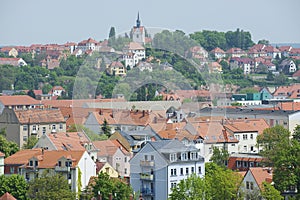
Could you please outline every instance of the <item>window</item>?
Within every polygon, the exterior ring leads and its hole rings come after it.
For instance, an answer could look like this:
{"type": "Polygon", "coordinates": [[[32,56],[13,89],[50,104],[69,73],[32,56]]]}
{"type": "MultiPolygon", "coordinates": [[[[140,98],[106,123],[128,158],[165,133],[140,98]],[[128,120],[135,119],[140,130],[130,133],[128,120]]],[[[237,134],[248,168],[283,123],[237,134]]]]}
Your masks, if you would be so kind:
{"type": "Polygon", "coordinates": [[[180,175],[183,175],[184,171],[183,173],[183,168],[180,168],[180,175]]]}
{"type": "Polygon", "coordinates": [[[46,134],[46,127],[42,127],[42,133],[45,134],[46,134]]]}
{"type": "Polygon", "coordinates": [[[176,187],[178,185],[175,183],[171,183],[171,189],[176,187]]]}
{"type": "Polygon", "coordinates": [[[14,167],[10,167],[10,174],[14,174],[14,167]]]}
{"type": "Polygon", "coordinates": [[[181,153],[181,160],[184,161],[188,160],[187,153],[181,153]]]}
{"type": "Polygon", "coordinates": [[[243,140],[247,140],[247,134],[243,134],[243,140]]]}
{"type": "Polygon", "coordinates": [[[58,166],[61,167],[61,161],[58,161],[58,166]]]}
{"type": "Polygon", "coordinates": [[[245,146],[247,145],[243,146],[244,151],[247,151],[247,146],[245,146]]]}
{"type": "Polygon", "coordinates": [[[154,161],[154,155],[151,155],[151,161],[154,161]]]}
{"type": "Polygon", "coordinates": [[[127,174],[127,168],[124,168],[124,174],[127,174]]]}
{"type": "Polygon", "coordinates": [[[198,155],[197,152],[191,152],[190,156],[191,154],[191,160],[197,160],[198,159],[198,155]]]}
{"type": "Polygon", "coordinates": [[[144,155],[145,162],[146,161],[148,160],[148,155],[144,155]]]}
{"type": "Polygon", "coordinates": [[[177,156],[176,153],[171,153],[170,156],[170,161],[173,162],[177,160],[177,156]]]}
{"type": "Polygon", "coordinates": [[[33,161],[31,160],[30,159],[29,166],[33,166],[33,161]]]}
{"type": "Polygon", "coordinates": [[[68,175],[68,176],[69,181],[72,177],[70,172],[68,175]]]}
{"type": "Polygon", "coordinates": [[[236,161],[236,165],[238,169],[241,165],[241,162],[240,161],[236,161]]]}
{"type": "Polygon", "coordinates": [[[250,184],[247,180],[246,185],[246,189],[249,189],[250,188],[250,184]]]}
{"type": "Polygon", "coordinates": [[[56,125],[54,123],[52,126],[52,130],[56,130],[56,125]]]}
{"type": "Polygon", "coordinates": [[[253,190],[253,182],[251,182],[250,185],[250,189],[253,190]]]}
{"type": "Polygon", "coordinates": [[[28,126],[27,125],[23,125],[23,131],[27,131],[28,130],[28,126]]]}
{"type": "Polygon", "coordinates": [[[194,167],[191,167],[191,173],[194,173],[194,167]]]}
{"type": "Polygon", "coordinates": [[[36,168],[38,165],[38,161],[36,159],[35,164],[36,168]]]}
{"type": "Polygon", "coordinates": [[[23,141],[27,141],[27,136],[23,136],[23,141]]]}
{"type": "Polygon", "coordinates": [[[175,169],[171,169],[171,176],[176,176],[177,172],[176,174],[176,167],[175,169]]]}
{"type": "Polygon", "coordinates": [[[33,131],[36,131],[36,125],[33,125],[32,128],[33,131]]]}
{"type": "Polygon", "coordinates": [[[201,174],[202,174],[201,167],[200,165],[198,168],[198,173],[201,174]]]}
{"type": "Polygon", "coordinates": [[[125,155],[124,160],[125,164],[127,161],[127,157],[125,155]]]}
{"type": "Polygon", "coordinates": [[[63,128],[63,124],[61,122],[59,125],[59,129],[62,130],[63,128]]]}
{"type": "Polygon", "coordinates": [[[250,139],[253,139],[253,134],[250,134],[250,139]]]}
{"type": "Polygon", "coordinates": [[[189,168],[187,166],[186,171],[186,175],[190,174],[189,173],[189,168]]]}

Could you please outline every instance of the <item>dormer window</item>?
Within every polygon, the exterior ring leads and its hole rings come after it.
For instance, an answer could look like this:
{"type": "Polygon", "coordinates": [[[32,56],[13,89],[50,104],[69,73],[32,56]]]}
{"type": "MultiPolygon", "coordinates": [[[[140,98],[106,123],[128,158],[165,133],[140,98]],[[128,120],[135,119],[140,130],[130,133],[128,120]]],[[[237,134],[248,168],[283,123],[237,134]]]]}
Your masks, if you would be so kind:
{"type": "Polygon", "coordinates": [[[187,153],[185,152],[183,153],[181,153],[181,160],[183,161],[187,161],[188,159],[187,153]]]}
{"type": "Polygon", "coordinates": [[[39,166],[38,165],[38,161],[36,159],[35,163],[35,167],[39,166]]]}
{"type": "Polygon", "coordinates": [[[29,166],[33,166],[33,161],[31,160],[30,159],[29,166]]]}
{"type": "Polygon", "coordinates": [[[173,162],[177,161],[177,154],[175,153],[171,153],[170,156],[170,161],[173,162]]]}
{"type": "Polygon", "coordinates": [[[58,161],[58,166],[61,167],[61,161],[58,161]]]}
{"type": "Polygon", "coordinates": [[[198,158],[198,153],[196,152],[191,152],[190,154],[191,160],[197,160],[198,158]]]}

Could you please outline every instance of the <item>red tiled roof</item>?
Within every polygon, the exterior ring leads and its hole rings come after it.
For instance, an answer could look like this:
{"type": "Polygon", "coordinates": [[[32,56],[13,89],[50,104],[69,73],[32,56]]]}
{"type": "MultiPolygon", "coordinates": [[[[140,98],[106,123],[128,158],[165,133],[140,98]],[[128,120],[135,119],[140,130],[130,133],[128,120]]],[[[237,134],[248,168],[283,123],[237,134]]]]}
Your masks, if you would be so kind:
{"type": "Polygon", "coordinates": [[[236,120],[226,121],[225,125],[224,126],[226,129],[233,133],[248,132],[258,132],[258,134],[262,134],[265,129],[270,127],[264,119],[247,119],[245,120],[236,120]]]}
{"type": "Polygon", "coordinates": [[[58,132],[60,133],[50,134],[48,136],[49,138],[58,150],[85,150],[84,144],[89,144],[90,142],[89,138],[87,138],[85,134],[81,132],[68,132],[66,133],[62,132],[58,132]]]}
{"type": "Polygon", "coordinates": [[[145,48],[141,45],[138,43],[134,42],[130,42],[128,46],[128,49],[131,50],[138,50],[136,49],[140,50],[144,50],[145,48]]]}
{"type": "Polygon", "coordinates": [[[266,181],[266,182],[271,183],[272,181],[273,176],[272,173],[270,173],[269,174],[268,169],[260,167],[252,167],[254,168],[249,168],[249,170],[252,174],[254,178],[256,181],[256,182],[260,188],[262,187],[262,183],[266,181]]]}
{"type": "Polygon", "coordinates": [[[49,110],[43,110],[35,109],[31,109],[29,110],[16,110],[14,111],[16,116],[18,120],[21,124],[28,124],[47,123],[56,123],[65,122],[64,118],[60,110],[53,110],[55,109],[49,110]]]}
{"type": "Polygon", "coordinates": [[[113,156],[116,152],[119,147],[113,142],[110,140],[104,140],[102,141],[93,141],[94,146],[98,149],[99,149],[99,150],[97,154],[97,155],[101,157],[102,156],[113,156]]]}
{"type": "Polygon", "coordinates": [[[37,156],[41,154],[42,150],[40,149],[23,149],[25,150],[21,150],[14,154],[6,158],[5,159],[4,161],[5,165],[16,165],[14,164],[22,165],[26,164],[30,158],[34,157],[32,156],[37,156]]]}
{"type": "Polygon", "coordinates": [[[212,53],[223,53],[224,54],[225,53],[224,50],[220,49],[222,48],[217,47],[210,52],[212,53]]]}
{"type": "Polygon", "coordinates": [[[0,96],[0,102],[6,106],[10,106],[23,105],[39,105],[41,104],[40,101],[37,100],[27,95],[15,95],[13,96],[0,96]]]}
{"type": "Polygon", "coordinates": [[[300,70],[298,70],[291,76],[296,77],[300,77],[300,70]]]}

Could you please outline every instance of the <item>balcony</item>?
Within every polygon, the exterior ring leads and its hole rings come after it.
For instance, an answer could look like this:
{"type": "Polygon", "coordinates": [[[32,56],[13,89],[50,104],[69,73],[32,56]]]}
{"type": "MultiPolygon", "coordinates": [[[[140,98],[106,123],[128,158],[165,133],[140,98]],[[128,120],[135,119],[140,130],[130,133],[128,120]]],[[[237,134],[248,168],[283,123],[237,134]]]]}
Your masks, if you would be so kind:
{"type": "Polygon", "coordinates": [[[140,162],[140,166],[151,167],[155,166],[154,165],[154,161],[150,161],[142,160],[140,162]]]}
{"type": "Polygon", "coordinates": [[[154,196],[154,190],[152,189],[151,191],[151,188],[141,188],[141,192],[143,196],[154,196]]]}
{"type": "Polygon", "coordinates": [[[152,174],[141,173],[140,175],[140,179],[143,180],[147,180],[152,181],[154,177],[154,175],[152,174]]]}
{"type": "Polygon", "coordinates": [[[60,172],[70,172],[70,167],[69,167],[55,166],[55,171],[60,172]]]}

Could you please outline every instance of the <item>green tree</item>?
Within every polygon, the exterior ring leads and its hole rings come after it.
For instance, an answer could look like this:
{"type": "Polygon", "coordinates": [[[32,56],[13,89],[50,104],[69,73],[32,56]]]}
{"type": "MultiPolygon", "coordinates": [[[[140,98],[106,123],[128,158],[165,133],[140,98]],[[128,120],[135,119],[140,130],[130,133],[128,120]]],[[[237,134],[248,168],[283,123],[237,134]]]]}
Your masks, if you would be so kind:
{"type": "Polygon", "coordinates": [[[205,166],[205,181],[206,181],[209,188],[208,193],[207,195],[213,199],[223,200],[234,199],[238,199],[238,192],[242,179],[242,177],[237,175],[232,171],[219,166],[217,164],[210,162],[212,163],[206,163],[205,166]]]}
{"type": "Polygon", "coordinates": [[[226,164],[227,164],[229,158],[229,154],[228,151],[222,148],[221,150],[217,147],[213,147],[213,153],[210,159],[210,161],[211,161],[221,167],[222,167],[226,168],[226,164]]]}
{"type": "Polygon", "coordinates": [[[89,138],[90,139],[93,141],[104,140],[105,140],[109,138],[105,135],[100,135],[95,133],[88,128],[83,126],[84,125],[76,124],[72,124],[68,130],[68,132],[84,132],[89,138]]]}
{"type": "Polygon", "coordinates": [[[111,135],[111,129],[106,119],[104,119],[104,121],[101,127],[101,129],[104,135],[105,135],[109,138],[111,135]]]}
{"type": "Polygon", "coordinates": [[[278,74],[280,75],[275,76],[274,81],[276,85],[285,85],[288,81],[287,82],[287,77],[282,73],[278,74]]]}
{"type": "Polygon", "coordinates": [[[199,200],[208,199],[206,200],[212,199],[208,192],[209,188],[205,181],[205,179],[200,177],[195,174],[193,174],[186,179],[181,180],[177,186],[177,187],[172,188],[172,192],[169,199],[172,200],[199,200]]]}
{"type": "Polygon", "coordinates": [[[14,174],[14,175],[9,176],[1,175],[0,178],[0,196],[1,196],[7,192],[8,192],[16,198],[16,199],[25,200],[27,199],[26,194],[28,186],[23,176],[14,174]]]}
{"type": "Polygon", "coordinates": [[[102,199],[104,200],[108,200],[109,198],[109,194],[113,194],[114,195],[114,199],[118,200],[122,200],[129,199],[129,197],[132,193],[132,190],[128,184],[124,182],[119,179],[114,179],[110,178],[108,174],[104,173],[101,172],[101,174],[100,172],[95,180],[95,182],[92,186],[92,188],[94,195],[95,198],[96,196],[97,198],[99,191],[102,196],[102,199]]]}
{"type": "Polygon", "coordinates": [[[17,152],[19,149],[18,145],[16,143],[9,141],[4,137],[6,133],[5,134],[5,129],[1,129],[0,140],[0,152],[2,152],[6,155],[4,156],[7,157],[17,152]]]}
{"type": "Polygon", "coordinates": [[[43,173],[41,177],[33,179],[33,180],[29,182],[29,186],[27,194],[29,198],[29,199],[36,200],[42,200],[40,199],[47,200],[72,200],[76,199],[76,193],[71,191],[70,187],[67,180],[63,176],[58,174],[54,175],[50,174],[49,172],[45,171],[45,173],[43,173]]]}
{"type": "Polygon", "coordinates": [[[270,44],[269,40],[263,39],[262,39],[258,41],[258,45],[259,44],[269,45],[270,44]]]}
{"type": "Polygon", "coordinates": [[[280,191],[276,190],[273,185],[270,184],[266,182],[263,182],[262,185],[262,189],[261,196],[266,200],[280,200],[284,199],[283,196],[280,195],[280,191]]]}
{"type": "Polygon", "coordinates": [[[25,142],[22,148],[25,149],[31,149],[35,146],[38,141],[38,138],[35,136],[31,136],[27,139],[26,144],[25,142]]]}
{"type": "Polygon", "coordinates": [[[33,90],[32,89],[28,91],[27,94],[29,96],[33,98],[36,98],[36,96],[33,90]]]}

